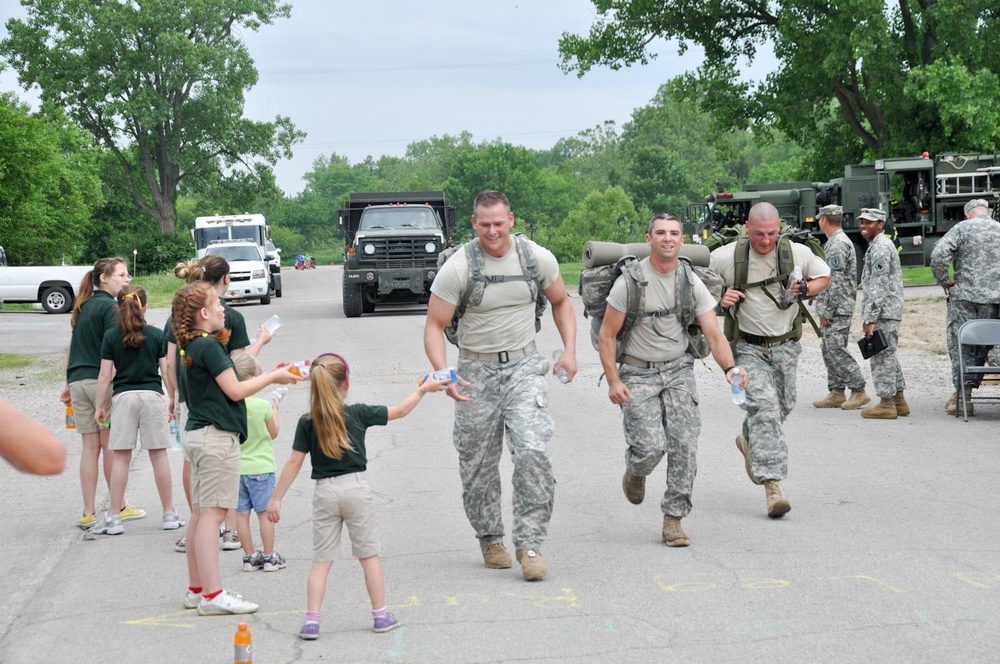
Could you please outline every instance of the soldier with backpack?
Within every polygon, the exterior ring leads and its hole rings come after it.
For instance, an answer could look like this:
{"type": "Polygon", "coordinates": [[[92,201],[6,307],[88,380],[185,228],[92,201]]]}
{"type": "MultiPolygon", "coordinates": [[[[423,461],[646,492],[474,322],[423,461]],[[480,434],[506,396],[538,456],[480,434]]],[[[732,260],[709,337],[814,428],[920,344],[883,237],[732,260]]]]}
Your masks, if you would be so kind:
{"type": "MultiPolygon", "coordinates": [[[[644,502],[646,478],[667,455],[667,486],[660,505],[663,512],[662,540],[670,547],[684,547],[691,544],[680,523],[690,512],[693,484],[696,472],[697,443],[701,426],[692,356],[689,352],[688,325],[699,325],[714,357],[729,381],[735,370],[732,352],[715,319],[716,300],[690,266],[678,258],[684,241],[683,226],[676,216],[662,212],[651,218],[645,240],[651,249],[648,257],[637,263],[642,279],[639,313],[624,339],[619,340],[629,307],[629,273],[622,273],[611,288],[599,334],[599,351],[611,402],[621,407],[627,448],[622,486],[626,498],[635,505],[644,502]],[[689,309],[693,320],[682,320],[685,308],[689,309]],[[681,300],[693,295],[694,307],[681,300]]],[[[744,388],[747,384],[746,372],[737,374],[744,388]]]]}
{"type": "Polygon", "coordinates": [[[815,296],[829,286],[830,270],[826,263],[806,246],[789,240],[780,234],[780,215],[773,205],[761,201],[751,208],[746,224],[746,239],[727,244],[712,251],[710,266],[722,276],[728,287],[719,302],[727,314],[727,336],[734,346],[736,363],[746,367],[751,377],[746,392],[746,416],[735,444],[743,456],[746,471],[752,482],[765,485],[767,513],[772,519],[784,516],[791,507],[779,484],[787,475],[787,443],[781,426],[795,404],[797,361],[801,351],[798,341],[801,335],[800,299],[815,296]],[[793,278],[796,268],[801,271],[801,278],[793,278]]]}
{"type": "Polygon", "coordinates": [[[451,385],[446,391],[456,402],[454,445],[458,449],[465,511],[478,539],[486,568],[507,569],[513,565],[504,543],[499,466],[506,432],[513,462],[513,542],[524,580],[542,580],[548,571],[540,550],[553,508],[555,482],[548,449],[554,426],[547,409],[546,375],[550,363],[538,352],[534,341],[540,293],[548,300],[565,349],[552,370],[565,369],[571,382],[576,373],[576,317],[553,253],[521,236],[511,234],[514,220],[507,197],[499,191],[483,191],[475,197],[472,224],[477,236],[454,252],[442,266],[432,284],[424,335],[425,352],[435,370],[447,368],[445,337],[454,338],[459,348],[459,386],[451,385]]]}

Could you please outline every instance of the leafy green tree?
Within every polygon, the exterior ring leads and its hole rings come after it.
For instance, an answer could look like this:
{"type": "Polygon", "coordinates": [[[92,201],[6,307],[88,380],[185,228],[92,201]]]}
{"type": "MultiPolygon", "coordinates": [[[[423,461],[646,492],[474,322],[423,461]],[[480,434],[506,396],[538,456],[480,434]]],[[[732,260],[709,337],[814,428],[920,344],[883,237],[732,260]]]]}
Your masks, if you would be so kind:
{"type": "Polygon", "coordinates": [[[91,147],[84,133],[68,125],[61,113],[46,104],[36,115],[10,93],[0,94],[0,230],[0,239],[12,264],[19,265],[74,262],[82,260],[90,223],[91,210],[102,202],[101,184],[98,175],[99,150],[91,147]]]}
{"type": "Polygon", "coordinates": [[[922,150],[992,150],[1000,136],[1000,116],[988,102],[1000,90],[1000,61],[991,47],[1000,28],[1000,16],[993,0],[942,0],[889,3],[878,0],[847,0],[763,3],[746,0],[715,0],[699,3],[638,0],[593,0],[598,18],[586,36],[564,33],[559,43],[563,70],[583,75],[595,66],[620,67],[649,63],[662,40],[676,40],[682,54],[694,43],[705,51],[704,64],[684,81],[684,89],[725,128],[773,126],[801,145],[809,145],[816,155],[839,150],[842,164],[873,156],[917,154],[922,150]],[[762,44],[770,44],[779,65],[760,80],[747,80],[743,67],[754,63],[762,44]],[[828,130],[830,103],[836,104],[839,123],[849,129],[851,159],[844,159],[844,132],[828,130]]]}
{"type": "Polygon", "coordinates": [[[646,229],[630,198],[621,187],[611,187],[602,192],[592,191],[571,210],[563,221],[552,233],[550,237],[543,238],[543,242],[556,256],[560,261],[580,262],[585,243],[594,240],[624,243],[642,241],[646,229]]]}
{"type": "Polygon", "coordinates": [[[290,5],[274,0],[178,0],[174,2],[94,2],[90,0],[22,0],[28,14],[27,20],[12,19],[7,22],[8,38],[0,43],[0,54],[12,64],[24,86],[38,85],[43,100],[66,110],[67,114],[116,156],[132,199],[155,220],[163,234],[175,230],[177,189],[185,180],[190,191],[197,191],[200,183],[235,171],[260,178],[259,163],[270,164],[290,155],[292,145],[302,137],[288,118],[278,116],[271,124],[243,119],[244,93],[257,82],[257,72],[240,34],[290,15],[290,5]]]}

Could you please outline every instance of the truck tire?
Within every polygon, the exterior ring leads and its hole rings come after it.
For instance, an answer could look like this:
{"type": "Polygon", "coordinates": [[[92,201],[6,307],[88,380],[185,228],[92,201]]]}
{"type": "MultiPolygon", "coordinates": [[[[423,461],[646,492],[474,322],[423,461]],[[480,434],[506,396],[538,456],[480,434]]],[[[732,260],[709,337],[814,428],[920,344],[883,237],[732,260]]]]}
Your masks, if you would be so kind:
{"type": "Polygon", "coordinates": [[[46,311],[51,314],[59,314],[68,312],[71,308],[73,303],[73,299],[72,295],[67,288],[60,286],[53,286],[46,289],[41,298],[41,304],[46,311]]]}
{"type": "Polygon", "coordinates": [[[375,303],[371,301],[366,297],[362,297],[362,309],[363,313],[367,314],[375,312],[375,303]]]}
{"type": "Polygon", "coordinates": [[[345,317],[349,318],[360,317],[364,310],[364,298],[361,285],[357,284],[344,283],[343,288],[343,308],[345,317]]]}

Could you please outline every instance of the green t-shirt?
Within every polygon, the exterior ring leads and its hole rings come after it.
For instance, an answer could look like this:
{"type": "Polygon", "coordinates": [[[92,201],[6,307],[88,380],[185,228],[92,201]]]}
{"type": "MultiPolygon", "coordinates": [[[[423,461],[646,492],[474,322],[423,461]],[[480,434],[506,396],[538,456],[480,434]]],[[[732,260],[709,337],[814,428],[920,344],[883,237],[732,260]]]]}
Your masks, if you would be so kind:
{"type": "MultiPolygon", "coordinates": [[[[228,353],[250,346],[245,321],[242,314],[223,302],[225,313],[224,326],[230,330],[230,337],[226,349],[228,353]]],[[[180,370],[181,364],[179,352],[179,348],[175,348],[175,361],[178,368],[177,385],[179,402],[187,402],[186,380],[184,372],[180,370]]],[[[172,343],[176,345],[176,338],[172,323],[172,315],[165,321],[163,338],[164,352],[165,357],[167,344],[172,343]]]]}
{"type": "Polygon", "coordinates": [[[388,421],[387,407],[362,404],[352,404],[345,407],[346,429],[352,449],[345,452],[339,460],[327,456],[321,451],[316,433],[311,418],[308,414],[301,417],[298,423],[292,449],[301,452],[309,454],[312,466],[311,478],[315,480],[333,477],[358,472],[365,472],[367,465],[367,460],[365,444],[365,431],[372,426],[385,426],[388,421]]]}
{"type": "Polygon", "coordinates": [[[273,442],[267,429],[267,424],[273,417],[272,407],[269,401],[255,397],[250,397],[245,400],[247,415],[247,439],[241,448],[241,475],[256,475],[277,472],[274,454],[273,442]]]}
{"type": "Polygon", "coordinates": [[[113,297],[107,291],[97,290],[80,308],[77,323],[72,332],[67,370],[67,383],[88,379],[98,379],[100,370],[102,341],[106,331],[118,326],[117,306],[113,297]]]}
{"type": "Polygon", "coordinates": [[[104,334],[101,350],[101,360],[113,360],[116,371],[113,381],[113,396],[127,391],[148,390],[163,394],[161,377],[159,373],[159,359],[165,356],[165,345],[162,339],[162,332],[157,328],[145,324],[143,331],[144,341],[139,348],[125,348],[121,330],[117,325],[104,334]]]}
{"type": "Polygon", "coordinates": [[[193,362],[188,368],[181,363],[179,371],[186,385],[186,394],[189,413],[185,428],[189,431],[212,425],[223,431],[238,433],[241,444],[247,439],[247,422],[245,401],[231,401],[218,385],[215,379],[227,369],[235,370],[232,360],[221,343],[209,336],[197,336],[185,348],[186,355],[193,362]]]}

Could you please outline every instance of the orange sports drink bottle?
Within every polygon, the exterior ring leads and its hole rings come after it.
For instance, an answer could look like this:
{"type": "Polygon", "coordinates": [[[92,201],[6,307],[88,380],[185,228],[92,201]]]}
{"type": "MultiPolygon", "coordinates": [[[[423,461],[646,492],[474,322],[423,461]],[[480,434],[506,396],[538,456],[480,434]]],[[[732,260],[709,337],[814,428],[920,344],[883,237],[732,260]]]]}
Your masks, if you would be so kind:
{"type": "Polygon", "coordinates": [[[234,638],[234,664],[252,664],[252,639],[251,634],[248,629],[248,623],[240,622],[234,638]]]}
{"type": "Polygon", "coordinates": [[[65,418],[65,427],[68,429],[76,429],[75,412],[72,406],[72,402],[66,405],[65,418]]]}
{"type": "Polygon", "coordinates": [[[304,379],[308,378],[310,370],[310,360],[301,360],[303,361],[296,362],[288,368],[291,373],[304,379]]]}

